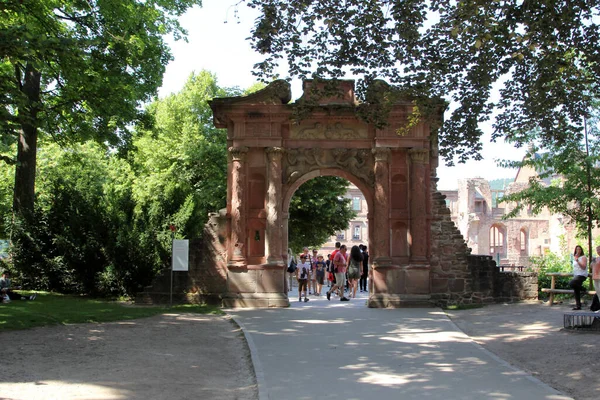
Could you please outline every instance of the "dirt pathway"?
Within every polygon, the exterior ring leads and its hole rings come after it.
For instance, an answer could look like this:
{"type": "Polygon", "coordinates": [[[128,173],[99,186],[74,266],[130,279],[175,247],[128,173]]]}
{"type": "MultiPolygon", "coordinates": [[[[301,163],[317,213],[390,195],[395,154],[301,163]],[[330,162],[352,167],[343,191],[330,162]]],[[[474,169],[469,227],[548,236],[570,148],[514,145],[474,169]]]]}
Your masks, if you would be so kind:
{"type": "Polygon", "coordinates": [[[600,398],[600,332],[572,332],[563,329],[563,313],[571,310],[571,306],[563,304],[550,307],[539,302],[525,302],[511,305],[492,305],[479,309],[455,311],[447,312],[456,325],[485,348],[511,364],[525,371],[554,388],[578,400],[596,400],[600,398]]]}
{"type": "Polygon", "coordinates": [[[167,399],[171,400],[182,399],[255,400],[258,394],[248,349],[241,330],[226,316],[191,314],[166,314],[151,318],[109,323],[46,327],[22,331],[0,333],[2,348],[0,359],[0,399],[22,400],[45,399],[167,399]]]}

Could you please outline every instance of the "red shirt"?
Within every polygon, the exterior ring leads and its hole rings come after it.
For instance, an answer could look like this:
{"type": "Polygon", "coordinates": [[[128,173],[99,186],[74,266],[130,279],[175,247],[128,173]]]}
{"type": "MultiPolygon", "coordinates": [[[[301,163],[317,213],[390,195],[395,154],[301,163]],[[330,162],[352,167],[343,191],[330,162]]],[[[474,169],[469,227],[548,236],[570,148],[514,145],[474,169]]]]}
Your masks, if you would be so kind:
{"type": "Polygon", "coordinates": [[[333,260],[335,266],[337,266],[337,273],[345,273],[347,269],[347,255],[344,254],[340,252],[337,252],[333,260]]]}

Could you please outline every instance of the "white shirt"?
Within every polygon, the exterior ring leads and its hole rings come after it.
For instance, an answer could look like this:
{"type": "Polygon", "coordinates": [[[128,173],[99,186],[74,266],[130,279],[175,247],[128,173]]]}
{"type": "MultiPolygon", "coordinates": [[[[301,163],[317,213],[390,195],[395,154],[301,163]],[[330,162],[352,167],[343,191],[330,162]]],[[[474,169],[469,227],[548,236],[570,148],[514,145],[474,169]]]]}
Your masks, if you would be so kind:
{"type": "Polygon", "coordinates": [[[576,276],[582,276],[586,277],[588,276],[587,267],[585,266],[582,267],[579,263],[578,260],[574,259],[573,262],[573,275],[576,276]]]}
{"type": "Polygon", "coordinates": [[[298,263],[297,275],[298,279],[308,279],[309,277],[309,273],[311,268],[311,264],[309,262],[305,261],[304,263],[300,262],[301,263],[298,263]]]}

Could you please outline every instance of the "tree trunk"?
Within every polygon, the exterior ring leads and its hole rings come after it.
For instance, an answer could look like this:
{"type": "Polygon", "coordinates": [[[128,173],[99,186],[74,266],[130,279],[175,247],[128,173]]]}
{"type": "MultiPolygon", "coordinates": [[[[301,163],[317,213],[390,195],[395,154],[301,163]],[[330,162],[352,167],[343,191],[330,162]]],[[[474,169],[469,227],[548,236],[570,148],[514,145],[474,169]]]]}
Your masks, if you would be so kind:
{"type": "Polygon", "coordinates": [[[41,73],[28,63],[25,69],[21,90],[27,100],[26,104],[23,109],[19,109],[19,117],[21,120],[21,128],[18,142],[13,201],[13,212],[16,217],[28,217],[32,215],[34,207],[37,148],[37,135],[38,137],[37,117],[40,107],[40,91],[41,73]]]}

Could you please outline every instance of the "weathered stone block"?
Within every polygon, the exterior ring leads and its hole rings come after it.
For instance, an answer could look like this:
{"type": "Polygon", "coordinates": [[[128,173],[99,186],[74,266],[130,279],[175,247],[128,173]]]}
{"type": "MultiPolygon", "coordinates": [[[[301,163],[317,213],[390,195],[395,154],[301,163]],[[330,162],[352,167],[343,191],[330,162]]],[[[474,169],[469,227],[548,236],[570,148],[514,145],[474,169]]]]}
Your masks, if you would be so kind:
{"type": "Polygon", "coordinates": [[[253,293],[257,291],[257,275],[256,270],[239,269],[230,269],[228,273],[228,291],[234,293],[253,293]]]}

